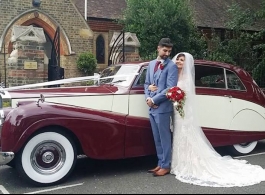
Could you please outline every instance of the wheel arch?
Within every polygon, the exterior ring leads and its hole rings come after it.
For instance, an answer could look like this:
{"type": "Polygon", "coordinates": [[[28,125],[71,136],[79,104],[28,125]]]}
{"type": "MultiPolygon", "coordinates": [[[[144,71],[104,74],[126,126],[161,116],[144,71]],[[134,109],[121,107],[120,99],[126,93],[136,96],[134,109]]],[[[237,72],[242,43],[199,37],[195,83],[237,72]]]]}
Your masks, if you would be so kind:
{"type": "Polygon", "coordinates": [[[231,122],[230,126],[230,130],[248,131],[252,132],[251,131],[261,132],[261,131],[265,132],[265,118],[257,111],[250,109],[244,109],[242,110],[241,110],[236,114],[231,122]],[[254,121],[253,122],[253,117],[256,120],[254,121]]]}
{"type": "Polygon", "coordinates": [[[55,132],[64,134],[71,137],[73,140],[77,149],[77,154],[84,154],[83,149],[79,140],[77,136],[74,132],[67,128],[63,126],[57,125],[48,125],[35,130],[33,133],[24,140],[22,141],[23,142],[19,141],[15,148],[15,153],[17,153],[21,151],[30,139],[37,135],[41,133],[50,131],[51,132],[55,132]]]}

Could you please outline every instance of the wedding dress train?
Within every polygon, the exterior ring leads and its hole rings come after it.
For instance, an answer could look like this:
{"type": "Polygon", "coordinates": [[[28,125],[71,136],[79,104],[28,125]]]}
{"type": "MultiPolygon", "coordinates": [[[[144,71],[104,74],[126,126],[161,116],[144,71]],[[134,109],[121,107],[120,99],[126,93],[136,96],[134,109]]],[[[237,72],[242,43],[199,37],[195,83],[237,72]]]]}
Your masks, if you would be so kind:
{"type": "Polygon", "coordinates": [[[252,185],[260,183],[261,181],[265,181],[265,169],[259,166],[250,164],[244,160],[237,160],[227,156],[223,157],[215,151],[200,127],[197,124],[194,109],[195,98],[194,73],[193,57],[189,54],[185,52],[185,64],[183,74],[178,83],[178,86],[185,91],[187,96],[186,102],[184,107],[185,117],[181,118],[179,114],[175,109],[174,114],[173,148],[172,153],[171,174],[174,174],[177,179],[183,182],[201,186],[222,187],[233,187],[237,186],[239,187],[252,185]]]}

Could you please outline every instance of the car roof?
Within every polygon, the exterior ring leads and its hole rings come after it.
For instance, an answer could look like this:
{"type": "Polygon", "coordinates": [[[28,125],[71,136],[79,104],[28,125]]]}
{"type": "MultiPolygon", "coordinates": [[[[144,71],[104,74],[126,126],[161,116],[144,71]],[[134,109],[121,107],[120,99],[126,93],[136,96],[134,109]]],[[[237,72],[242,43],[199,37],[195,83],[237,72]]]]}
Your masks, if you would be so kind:
{"type": "MultiPolygon", "coordinates": [[[[234,71],[235,72],[239,75],[240,75],[241,78],[246,80],[250,80],[251,76],[249,73],[242,68],[238,66],[222,62],[217,61],[203,60],[197,59],[194,62],[196,67],[196,65],[210,65],[208,66],[223,68],[234,71]]],[[[118,64],[116,65],[140,65],[141,67],[148,66],[148,65],[150,61],[135,61],[133,62],[126,62],[118,64]]]]}
{"type": "MultiPolygon", "coordinates": [[[[232,70],[244,70],[238,66],[222,62],[215,61],[203,60],[195,60],[195,65],[210,65],[216,67],[220,67],[232,70]]],[[[148,66],[148,65],[150,61],[139,61],[135,62],[128,62],[120,63],[113,66],[120,65],[130,65],[134,66],[132,65],[148,66]]]]}

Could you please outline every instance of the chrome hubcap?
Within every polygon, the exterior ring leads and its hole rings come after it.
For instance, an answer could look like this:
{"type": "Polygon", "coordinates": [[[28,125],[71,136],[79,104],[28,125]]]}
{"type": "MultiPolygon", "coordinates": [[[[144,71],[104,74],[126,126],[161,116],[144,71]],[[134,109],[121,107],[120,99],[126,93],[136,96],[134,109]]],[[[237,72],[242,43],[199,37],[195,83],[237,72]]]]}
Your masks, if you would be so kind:
{"type": "Polygon", "coordinates": [[[47,163],[47,164],[52,162],[54,159],[54,154],[51,152],[47,152],[43,154],[42,158],[43,162],[47,163]]]}
{"type": "Polygon", "coordinates": [[[39,173],[40,174],[46,175],[50,175],[55,173],[59,171],[64,165],[66,160],[66,152],[62,145],[60,143],[53,141],[44,141],[39,144],[32,150],[31,157],[31,165],[35,171],[39,173]]]}

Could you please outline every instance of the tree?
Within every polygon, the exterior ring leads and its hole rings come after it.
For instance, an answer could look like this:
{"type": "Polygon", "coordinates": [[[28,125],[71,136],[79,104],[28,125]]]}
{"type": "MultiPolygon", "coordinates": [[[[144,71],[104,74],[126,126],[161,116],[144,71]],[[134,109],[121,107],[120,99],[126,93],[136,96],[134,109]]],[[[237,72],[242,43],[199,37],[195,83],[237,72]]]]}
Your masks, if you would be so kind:
{"type": "Polygon", "coordinates": [[[265,4],[263,3],[261,9],[253,13],[253,10],[241,8],[239,4],[233,4],[230,8],[227,13],[231,19],[226,25],[226,32],[225,39],[221,40],[218,36],[215,35],[214,30],[210,44],[214,46],[207,53],[205,59],[217,61],[225,62],[240,66],[252,74],[253,77],[256,81],[261,87],[265,87],[265,50],[265,45],[262,40],[264,39],[265,29],[261,29],[260,31],[251,31],[245,29],[253,29],[257,22],[260,22],[264,24],[265,18],[265,4]]]}
{"type": "Polygon", "coordinates": [[[89,52],[85,53],[80,54],[80,55],[77,61],[77,65],[78,69],[84,73],[86,75],[91,75],[95,70],[97,66],[97,61],[93,54],[89,52]]]}
{"type": "Polygon", "coordinates": [[[124,13],[124,19],[120,22],[125,26],[125,30],[132,32],[136,34],[141,44],[139,51],[141,57],[147,59],[153,59],[156,55],[156,51],[157,45],[160,39],[164,37],[169,37],[174,44],[173,50],[172,54],[174,55],[179,52],[188,51],[196,57],[202,57],[205,50],[203,49],[205,46],[200,38],[199,34],[197,33],[197,29],[193,22],[192,17],[192,13],[186,1],[180,0],[166,0],[168,1],[160,0],[127,0],[127,7],[124,13]]]}

